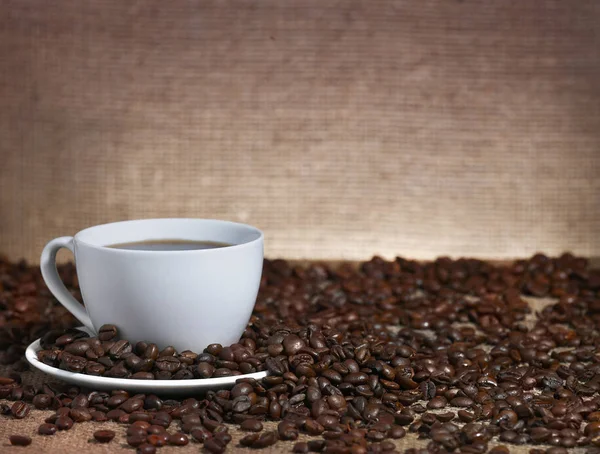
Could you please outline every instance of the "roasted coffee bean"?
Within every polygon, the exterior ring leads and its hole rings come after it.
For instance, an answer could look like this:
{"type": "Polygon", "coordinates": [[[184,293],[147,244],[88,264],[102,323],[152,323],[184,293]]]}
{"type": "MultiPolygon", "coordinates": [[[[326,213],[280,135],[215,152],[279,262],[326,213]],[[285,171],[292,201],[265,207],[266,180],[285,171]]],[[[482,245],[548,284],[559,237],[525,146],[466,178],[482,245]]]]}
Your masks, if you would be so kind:
{"type": "Polygon", "coordinates": [[[144,401],[144,408],[147,410],[161,410],[162,406],[162,401],[158,396],[151,394],[146,397],[144,401]]]}
{"type": "Polygon", "coordinates": [[[77,341],[67,345],[64,350],[64,351],[72,354],[78,356],[84,356],[86,352],[90,347],[88,343],[85,341],[77,341]]]}
{"type": "Polygon", "coordinates": [[[205,362],[201,362],[197,365],[196,370],[197,374],[199,378],[208,378],[212,377],[216,369],[215,368],[212,364],[205,362]]]}
{"type": "Polygon", "coordinates": [[[133,447],[138,447],[142,445],[147,443],[147,434],[145,433],[137,433],[135,434],[127,435],[126,442],[127,440],[127,444],[133,447]]]}
{"type": "Polygon", "coordinates": [[[30,437],[22,435],[11,435],[9,438],[11,445],[16,446],[27,446],[31,444],[32,443],[32,439],[30,437]]]}
{"type": "Polygon", "coordinates": [[[164,432],[163,433],[155,434],[151,434],[147,436],[147,442],[152,445],[156,447],[160,447],[164,446],[168,443],[169,435],[168,433],[164,432]]]}
{"type": "Polygon", "coordinates": [[[146,443],[139,445],[136,450],[136,454],[155,454],[156,452],[156,447],[151,444],[147,443],[146,443]]]}
{"type": "Polygon", "coordinates": [[[110,430],[98,430],[94,432],[93,436],[96,441],[100,443],[108,443],[114,439],[115,435],[116,435],[114,431],[110,430]]]}
{"type": "Polygon", "coordinates": [[[246,431],[255,432],[259,432],[263,430],[263,425],[260,420],[252,419],[247,419],[240,424],[240,429],[246,431]]]}
{"type": "Polygon", "coordinates": [[[133,435],[146,434],[148,433],[148,429],[151,427],[150,424],[146,422],[141,422],[139,421],[129,426],[126,432],[126,435],[133,435]]]}
{"type": "Polygon", "coordinates": [[[441,396],[436,396],[431,399],[427,404],[427,408],[430,409],[440,409],[444,408],[447,404],[447,400],[445,397],[441,396]]]}
{"type": "Polygon", "coordinates": [[[58,430],[68,430],[72,428],[74,423],[74,422],[70,417],[66,416],[62,416],[58,418],[57,418],[55,422],[55,424],[58,430]]]}
{"type": "Polygon", "coordinates": [[[161,356],[155,361],[155,365],[159,370],[168,372],[173,373],[177,371],[181,367],[181,363],[179,359],[173,356],[161,356]]]}
{"type": "Polygon", "coordinates": [[[225,452],[226,448],[226,444],[221,440],[217,438],[212,437],[207,439],[204,443],[204,448],[207,452],[211,453],[218,454],[225,452]]]}
{"type": "Polygon", "coordinates": [[[179,446],[184,446],[188,444],[189,443],[189,439],[188,438],[185,434],[180,432],[175,432],[177,433],[170,434],[168,437],[168,443],[172,445],[179,446]]]}
{"type": "Polygon", "coordinates": [[[120,404],[119,407],[122,410],[128,413],[131,413],[144,407],[144,400],[137,398],[129,398],[120,404]]]}
{"type": "Polygon", "coordinates": [[[116,326],[114,325],[105,324],[100,327],[98,331],[98,336],[99,340],[104,341],[109,341],[113,339],[117,336],[118,331],[116,326]]]}
{"type": "Polygon", "coordinates": [[[58,428],[55,424],[46,423],[42,423],[38,428],[38,434],[46,436],[53,435],[57,432],[58,428]]]}
{"type": "Polygon", "coordinates": [[[284,440],[295,440],[299,437],[299,432],[295,425],[291,422],[287,421],[283,421],[278,424],[278,433],[279,439],[284,440]]]}
{"type": "Polygon", "coordinates": [[[35,408],[40,410],[44,410],[49,408],[51,406],[52,402],[52,398],[50,395],[44,394],[38,394],[33,398],[32,402],[35,408]]]}
{"type": "Polygon", "coordinates": [[[395,439],[399,439],[404,438],[406,434],[406,430],[403,427],[399,426],[392,426],[394,427],[390,428],[387,434],[389,438],[395,439]]]}
{"type": "Polygon", "coordinates": [[[86,422],[92,420],[92,416],[91,414],[87,409],[79,407],[75,407],[77,408],[72,408],[69,413],[69,417],[75,422],[81,423],[82,422],[86,422]]]}
{"type": "Polygon", "coordinates": [[[285,351],[288,356],[291,356],[296,354],[306,345],[305,342],[296,335],[292,334],[288,334],[283,340],[283,344],[285,351]]]}
{"type": "Polygon", "coordinates": [[[476,418],[475,414],[471,412],[463,410],[459,410],[457,413],[458,416],[461,421],[467,423],[473,422],[476,418]]]}
{"type": "Polygon", "coordinates": [[[326,430],[323,426],[313,419],[307,418],[304,424],[304,430],[310,435],[320,435],[326,430]]]}
{"type": "Polygon", "coordinates": [[[28,416],[30,412],[30,409],[27,403],[20,401],[18,401],[13,404],[11,408],[11,412],[12,416],[16,419],[22,419],[28,416]]]}
{"type": "Polygon", "coordinates": [[[470,407],[474,404],[473,400],[467,397],[457,397],[450,400],[450,404],[453,406],[458,407],[462,407],[466,408],[470,407]]]}
{"type": "Polygon", "coordinates": [[[71,408],[88,408],[89,406],[89,400],[87,395],[83,394],[78,394],[78,395],[74,397],[71,403],[71,408]]]}
{"type": "Polygon", "coordinates": [[[124,340],[120,340],[115,342],[115,343],[107,352],[111,359],[116,360],[120,359],[124,355],[132,352],[132,346],[128,341],[124,340]]]}
{"type": "Polygon", "coordinates": [[[4,386],[11,385],[15,383],[15,380],[12,378],[8,377],[0,376],[0,386],[4,386]]]}
{"type": "Polygon", "coordinates": [[[93,422],[94,421],[99,422],[103,422],[108,420],[106,413],[99,411],[93,411],[90,413],[92,417],[93,422]]]}
{"type": "Polygon", "coordinates": [[[172,421],[172,417],[165,411],[158,411],[154,416],[154,417],[151,422],[152,425],[156,425],[161,426],[165,428],[169,427],[172,421]]]}
{"type": "Polygon", "coordinates": [[[429,400],[433,399],[436,395],[436,388],[435,384],[431,381],[427,380],[429,381],[422,382],[420,386],[420,389],[424,400],[429,400]]]}
{"type": "Polygon", "coordinates": [[[112,410],[111,410],[106,413],[106,417],[110,420],[115,421],[117,421],[123,416],[127,414],[122,410],[120,409],[114,409],[112,410]]]}
{"type": "Polygon", "coordinates": [[[323,451],[326,445],[325,441],[323,440],[311,440],[307,442],[307,443],[309,450],[309,452],[319,452],[323,451]]]}
{"type": "Polygon", "coordinates": [[[190,434],[194,440],[200,443],[204,443],[208,438],[212,437],[212,433],[207,429],[203,427],[200,427],[190,430],[190,434]]]}
{"type": "Polygon", "coordinates": [[[259,437],[251,446],[251,447],[258,449],[263,449],[270,446],[274,445],[278,440],[277,433],[273,431],[262,432],[259,437]]]}

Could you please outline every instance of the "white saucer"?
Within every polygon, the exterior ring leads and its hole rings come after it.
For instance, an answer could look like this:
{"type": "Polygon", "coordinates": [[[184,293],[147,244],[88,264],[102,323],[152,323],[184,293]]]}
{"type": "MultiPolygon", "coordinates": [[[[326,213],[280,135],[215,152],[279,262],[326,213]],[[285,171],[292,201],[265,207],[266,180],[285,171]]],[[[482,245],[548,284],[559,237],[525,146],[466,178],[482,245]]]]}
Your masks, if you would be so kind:
{"type": "Polygon", "coordinates": [[[249,378],[259,380],[268,375],[268,371],[263,371],[249,374],[225,377],[202,379],[170,380],[152,380],[126,379],[96,376],[66,371],[45,364],[38,360],[37,354],[41,349],[40,338],[29,345],[25,353],[27,359],[32,366],[53,377],[72,384],[96,390],[109,391],[119,389],[141,393],[167,395],[192,395],[198,392],[232,387],[238,379],[249,378]]]}

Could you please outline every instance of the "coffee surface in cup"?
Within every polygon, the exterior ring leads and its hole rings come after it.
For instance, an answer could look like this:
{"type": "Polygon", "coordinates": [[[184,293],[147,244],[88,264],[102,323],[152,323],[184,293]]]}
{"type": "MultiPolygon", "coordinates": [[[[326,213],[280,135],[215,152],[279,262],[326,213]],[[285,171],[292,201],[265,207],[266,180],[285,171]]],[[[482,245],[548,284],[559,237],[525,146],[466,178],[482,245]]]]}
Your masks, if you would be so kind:
{"type": "Polygon", "coordinates": [[[130,250],[157,251],[175,251],[196,250],[213,249],[231,246],[233,244],[213,241],[197,241],[177,239],[158,239],[156,240],[148,240],[135,242],[119,243],[106,246],[110,248],[130,250]]]}

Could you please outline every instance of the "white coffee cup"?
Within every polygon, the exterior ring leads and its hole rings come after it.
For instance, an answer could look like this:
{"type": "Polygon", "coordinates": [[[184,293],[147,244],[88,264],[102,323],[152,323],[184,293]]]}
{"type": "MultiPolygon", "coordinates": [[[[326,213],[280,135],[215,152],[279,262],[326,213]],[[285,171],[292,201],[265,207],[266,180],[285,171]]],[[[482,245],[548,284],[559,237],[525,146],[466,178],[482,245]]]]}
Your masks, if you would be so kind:
{"type": "Polygon", "coordinates": [[[239,340],[250,318],[259,288],[263,262],[263,235],[261,231],[248,225],[218,220],[196,219],[151,219],[119,222],[101,225],[82,230],[73,237],[58,237],[46,245],[41,256],[41,273],[48,287],[60,303],[94,333],[104,324],[117,325],[121,337],[131,342],[144,341],[155,342],[159,347],[172,346],[180,351],[187,350],[200,351],[211,343],[229,345],[239,340]],[[132,250],[107,247],[114,244],[165,239],[224,242],[232,245],[211,249],[166,251],[132,250]],[[85,307],[72,296],[60,279],[56,267],[56,254],[60,248],[67,248],[74,253],[78,279],[85,307]]]}

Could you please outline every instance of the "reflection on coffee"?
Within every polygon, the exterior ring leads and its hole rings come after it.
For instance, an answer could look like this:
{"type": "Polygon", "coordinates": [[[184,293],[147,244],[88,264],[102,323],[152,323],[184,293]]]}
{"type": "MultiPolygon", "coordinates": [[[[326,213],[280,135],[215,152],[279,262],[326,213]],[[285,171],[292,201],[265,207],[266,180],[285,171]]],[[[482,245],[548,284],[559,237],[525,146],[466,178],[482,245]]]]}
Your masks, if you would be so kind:
{"type": "Polygon", "coordinates": [[[175,251],[198,250],[213,249],[231,246],[233,244],[213,241],[198,241],[174,239],[160,239],[158,240],[150,240],[115,244],[106,246],[110,248],[129,250],[152,251],[175,251]]]}

